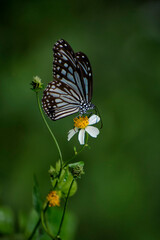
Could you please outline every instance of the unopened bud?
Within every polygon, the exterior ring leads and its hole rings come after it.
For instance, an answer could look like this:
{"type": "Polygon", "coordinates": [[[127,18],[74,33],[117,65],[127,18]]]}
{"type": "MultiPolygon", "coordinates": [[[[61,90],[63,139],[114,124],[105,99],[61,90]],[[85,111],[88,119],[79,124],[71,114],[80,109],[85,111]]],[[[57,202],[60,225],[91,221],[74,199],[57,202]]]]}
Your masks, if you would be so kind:
{"type": "Polygon", "coordinates": [[[70,170],[74,178],[81,178],[81,175],[84,174],[83,168],[84,164],[83,162],[77,162],[79,163],[69,164],[70,170]]]}
{"type": "Polygon", "coordinates": [[[37,92],[43,89],[43,83],[42,83],[40,78],[38,76],[34,76],[36,77],[33,77],[33,79],[31,83],[32,87],[31,89],[36,92],[37,92]]]}

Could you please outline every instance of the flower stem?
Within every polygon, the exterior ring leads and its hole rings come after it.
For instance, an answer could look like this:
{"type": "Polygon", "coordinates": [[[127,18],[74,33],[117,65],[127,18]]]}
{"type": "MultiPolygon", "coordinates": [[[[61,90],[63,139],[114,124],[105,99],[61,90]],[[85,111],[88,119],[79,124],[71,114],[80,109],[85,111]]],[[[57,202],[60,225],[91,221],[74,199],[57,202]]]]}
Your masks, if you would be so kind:
{"type": "Polygon", "coordinates": [[[85,143],[79,151],[80,152],[76,152],[74,156],[70,159],[64,163],[63,168],[67,166],[68,164],[69,163],[75,159],[77,155],[78,155],[83,151],[85,147],[88,147],[88,134],[86,131],[86,138],[85,143]]]}
{"type": "Polygon", "coordinates": [[[59,153],[60,158],[61,168],[62,168],[63,159],[62,158],[62,153],[60,149],[59,145],[54,135],[47,122],[44,115],[40,104],[38,92],[36,92],[37,101],[40,112],[43,119],[45,123],[45,124],[47,127],[55,143],[59,153]]]}
{"type": "MultiPolygon", "coordinates": [[[[63,163],[62,153],[58,143],[54,135],[47,122],[43,113],[40,103],[39,99],[39,95],[37,91],[36,93],[36,96],[39,109],[40,112],[45,124],[49,131],[55,143],[59,153],[60,159],[60,169],[57,182],[56,185],[58,184],[58,181],[62,171],[62,167],[63,163]]],[[[37,223],[34,228],[31,234],[28,239],[29,240],[31,240],[33,237],[35,233],[41,222],[42,218],[42,215],[37,222],[37,223]]],[[[44,214],[48,207],[48,204],[44,210],[43,208],[43,214],[44,214]]],[[[54,239],[53,237],[52,239],[54,239]]]]}
{"type": "Polygon", "coordinates": [[[37,222],[37,223],[34,228],[31,234],[28,238],[28,240],[31,240],[33,237],[37,229],[41,222],[41,218],[40,217],[38,221],[37,222]]]}
{"type": "Polygon", "coordinates": [[[41,219],[42,225],[46,233],[50,236],[52,240],[55,240],[55,238],[49,231],[46,225],[45,220],[45,208],[49,207],[48,206],[48,203],[44,209],[42,209],[41,214],[41,219]]]}
{"type": "Polygon", "coordinates": [[[64,219],[66,209],[68,201],[68,200],[70,193],[71,189],[75,179],[73,177],[73,179],[70,185],[67,195],[64,207],[62,216],[59,228],[58,232],[56,237],[58,237],[60,234],[62,226],[64,219]]]}
{"type": "MultiPolygon", "coordinates": [[[[37,222],[37,223],[34,228],[31,234],[28,238],[27,240],[31,240],[33,237],[35,233],[41,222],[41,216],[38,221],[37,222]]],[[[47,206],[43,209],[44,213],[45,213],[48,207],[48,205],[45,205],[47,206]]]]}
{"type": "Polygon", "coordinates": [[[83,147],[78,151],[80,152],[75,153],[75,154],[72,158],[65,162],[65,165],[64,163],[63,168],[67,166],[68,164],[69,163],[75,159],[77,155],[78,155],[83,151],[86,146],[87,145],[83,145],[83,147]]]}

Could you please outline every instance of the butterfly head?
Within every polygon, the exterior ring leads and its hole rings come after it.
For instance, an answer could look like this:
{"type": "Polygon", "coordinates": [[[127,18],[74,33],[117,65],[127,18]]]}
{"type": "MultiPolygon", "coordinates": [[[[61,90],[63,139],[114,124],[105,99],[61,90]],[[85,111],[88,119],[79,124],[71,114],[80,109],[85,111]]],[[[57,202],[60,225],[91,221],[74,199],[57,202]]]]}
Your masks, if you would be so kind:
{"type": "Polygon", "coordinates": [[[80,106],[80,110],[79,111],[81,115],[85,114],[87,111],[95,108],[95,105],[90,102],[89,103],[85,102],[82,101],[80,106]]]}

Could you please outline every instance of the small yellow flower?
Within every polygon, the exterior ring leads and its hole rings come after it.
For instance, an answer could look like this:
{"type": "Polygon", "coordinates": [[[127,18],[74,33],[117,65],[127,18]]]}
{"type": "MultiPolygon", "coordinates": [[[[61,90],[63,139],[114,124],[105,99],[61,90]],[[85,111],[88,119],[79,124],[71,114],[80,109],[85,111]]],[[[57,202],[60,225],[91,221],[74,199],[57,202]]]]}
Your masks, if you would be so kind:
{"type": "Polygon", "coordinates": [[[84,116],[81,117],[80,115],[78,119],[77,117],[75,118],[74,119],[74,126],[81,129],[85,129],[88,125],[89,124],[89,120],[87,116],[84,117],[84,116]]]}
{"type": "Polygon", "coordinates": [[[60,198],[58,194],[57,195],[57,191],[52,191],[48,194],[47,199],[49,203],[49,207],[60,206],[60,198]]]}

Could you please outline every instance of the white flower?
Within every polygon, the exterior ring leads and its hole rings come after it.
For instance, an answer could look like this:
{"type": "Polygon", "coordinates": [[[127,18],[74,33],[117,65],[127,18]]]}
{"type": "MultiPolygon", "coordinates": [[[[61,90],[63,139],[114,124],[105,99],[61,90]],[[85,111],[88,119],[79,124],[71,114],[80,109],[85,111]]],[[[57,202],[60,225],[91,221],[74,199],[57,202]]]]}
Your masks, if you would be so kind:
{"type": "Polygon", "coordinates": [[[68,141],[77,133],[79,132],[78,137],[78,139],[81,145],[84,145],[85,143],[85,132],[86,132],[91,136],[95,138],[97,137],[99,133],[99,129],[95,127],[91,126],[92,125],[98,123],[100,121],[100,117],[94,114],[90,118],[86,117],[88,116],[84,117],[79,116],[79,118],[75,118],[74,120],[74,124],[75,128],[70,130],[68,133],[68,141]]]}

